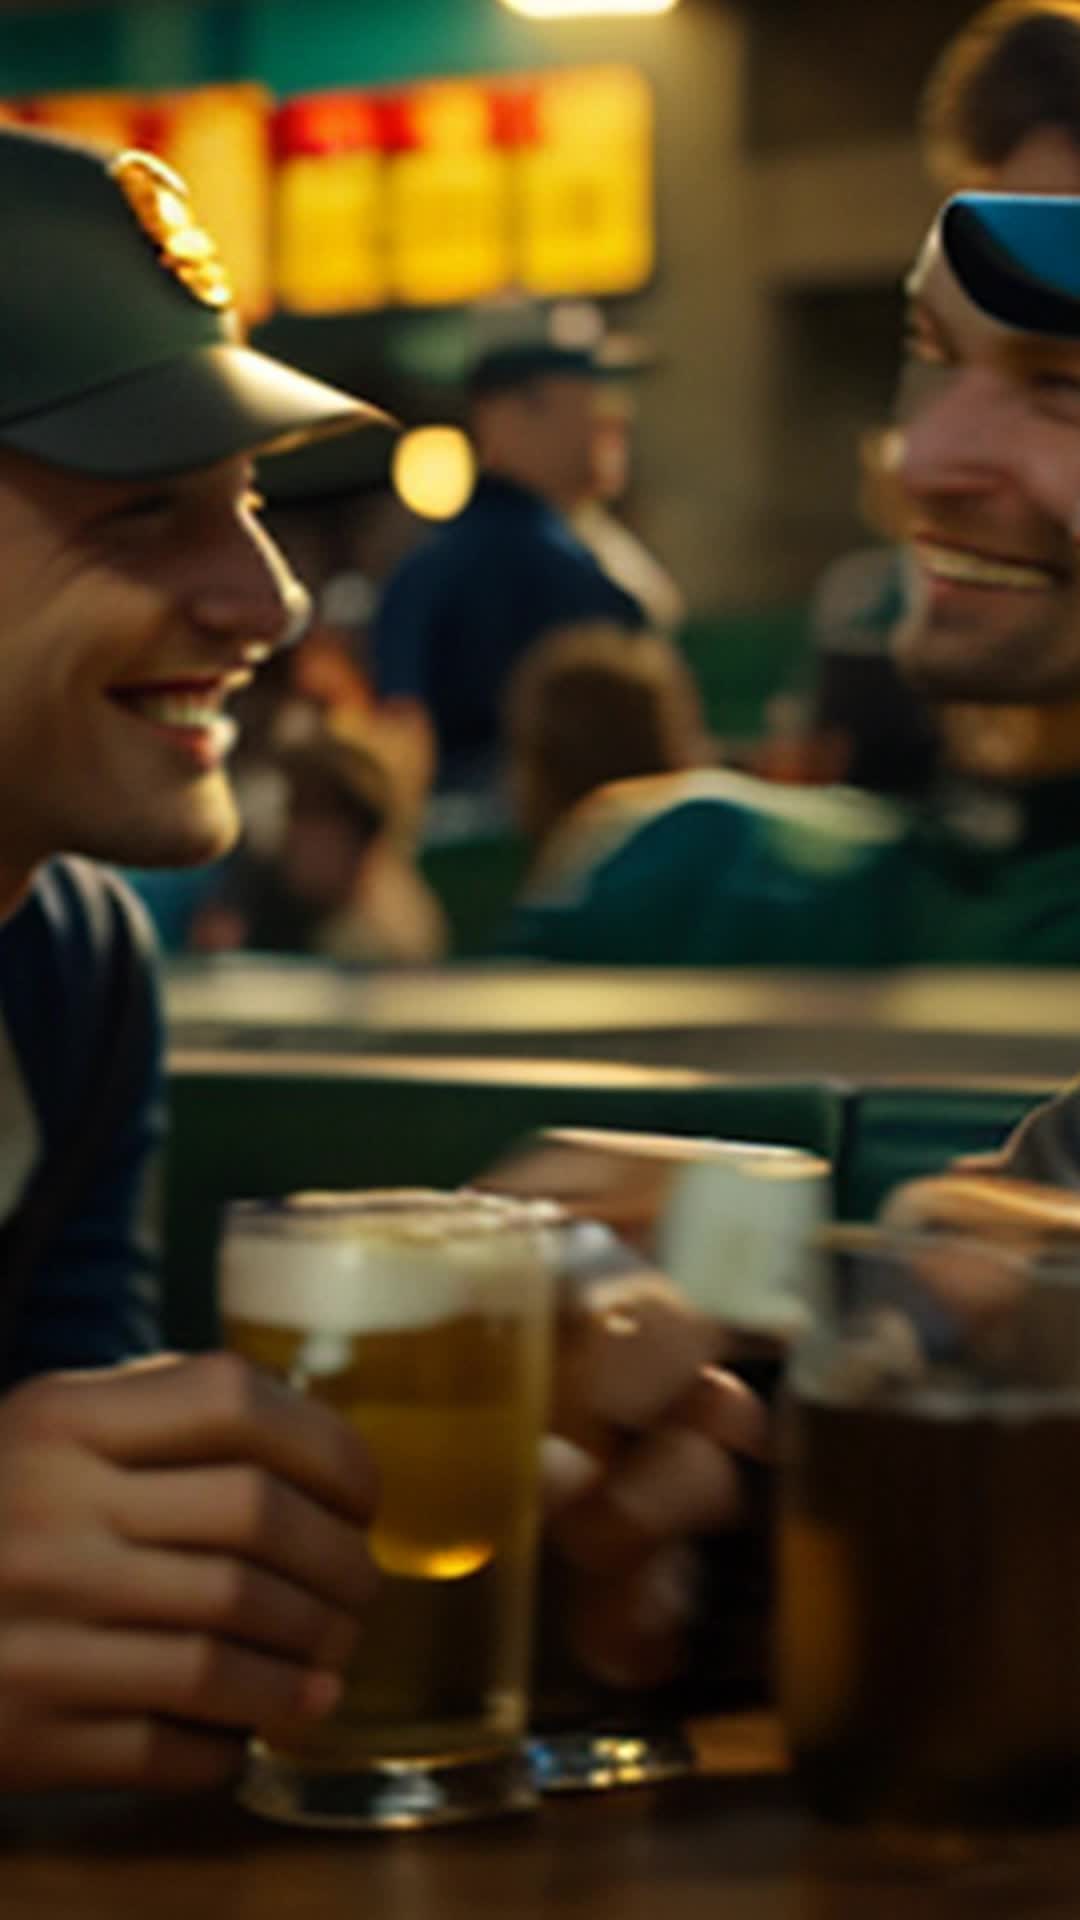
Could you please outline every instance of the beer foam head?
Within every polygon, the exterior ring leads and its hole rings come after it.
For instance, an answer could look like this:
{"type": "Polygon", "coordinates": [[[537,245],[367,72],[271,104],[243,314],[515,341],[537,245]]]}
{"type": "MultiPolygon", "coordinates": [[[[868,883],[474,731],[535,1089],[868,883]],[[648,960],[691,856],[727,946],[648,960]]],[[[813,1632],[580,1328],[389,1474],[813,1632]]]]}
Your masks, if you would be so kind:
{"type": "Polygon", "coordinates": [[[477,1193],[398,1190],[384,1193],[299,1193],[279,1200],[235,1202],[228,1208],[220,1262],[220,1300],[226,1317],[288,1328],[345,1334],[407,1330],[436,1325],[471,1312],[526,1312],[535,1307],[535,1289],[527,1283],[543,1275],[550,1210],[477,1193]]]}

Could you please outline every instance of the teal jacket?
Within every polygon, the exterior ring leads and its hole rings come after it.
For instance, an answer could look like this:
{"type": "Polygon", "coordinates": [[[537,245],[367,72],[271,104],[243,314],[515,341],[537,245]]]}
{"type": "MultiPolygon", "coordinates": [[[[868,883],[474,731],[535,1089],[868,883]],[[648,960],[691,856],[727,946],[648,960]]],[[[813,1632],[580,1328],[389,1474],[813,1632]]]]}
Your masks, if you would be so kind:
{"type": "Polygon", "coordinates": [[[906,965],[1080,965],[1080,781],[1054,783],[982,804],[961,823],[937,806],[918,811],[852,790],[787,787],[723,770],[627,782],[602,790],[578,808],[544,853],[515,912],[502,949],[519,955],[578,964],[656,966],[760,966],[869,969],[906,965]]]}

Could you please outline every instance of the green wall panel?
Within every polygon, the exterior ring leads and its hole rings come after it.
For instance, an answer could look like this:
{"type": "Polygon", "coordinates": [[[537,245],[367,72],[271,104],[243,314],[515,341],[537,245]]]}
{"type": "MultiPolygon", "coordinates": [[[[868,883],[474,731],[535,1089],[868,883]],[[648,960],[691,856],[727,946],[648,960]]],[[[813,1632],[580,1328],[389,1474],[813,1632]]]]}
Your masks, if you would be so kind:
{"type": "Polygon", "coordinates": [[[0,95],[19,95],[39,91],[108,86],[118,82],[118,52],[125,24],[122,11],[114,7],[85,12],[5,15],[0,20],[0,95]]]}
{"type": "Polygon", "coordinates": [[[496,0],[395,0],[391,6],[374,0],[303,0],[251,0],[247,8],[250,35],[249,58],[253,70],[280,94],[336,85],[373,84],[426,74],[457,73],[541,64],[553,57],[552,34],[508,13],[496,0]]]}
{"type": "Polygon", "coordinates": [[[42,15],[30,6],[0,19],[0,94],[110,86],[168,86],[244,78],[261,79],[280,95],[324,87],[377,84],[427,75],[509,70],[565,62],[641,57],[651,40],[646,23],[609,23],[601,38],[592,22],[552,28],[514,16],[495,0],[210,0],[201,5],[173,0],[116,0],[112,3],[42,15]]]}
{"type": "Polygon", "coordinates": [[[249,36],[249,7],[240,0],[218,0],[216,5],[188,7],[177,0],[116,0],[112,3],[44,14],[30,7],[0,16],[0,95],[127,86],[157,87],[189,84],[206,79],[242,77],[249,36]]]}

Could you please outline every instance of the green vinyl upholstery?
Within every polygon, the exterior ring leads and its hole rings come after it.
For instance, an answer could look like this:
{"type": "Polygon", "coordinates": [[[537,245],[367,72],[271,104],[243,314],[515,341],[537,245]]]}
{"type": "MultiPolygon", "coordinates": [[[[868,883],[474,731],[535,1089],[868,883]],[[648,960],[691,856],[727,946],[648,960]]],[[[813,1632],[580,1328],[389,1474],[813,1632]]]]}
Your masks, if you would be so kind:
{"type": "Polygon", "coordinates": [[[174,1056],[170,1072],[172,1123],[165,1173],[165,1332],[171,1345],[198,1350],[216,1338],[213,1273],[223,1206],[232,1198],[268,1196],[311,1187],[338,1189],[402,1185],[454,1186],[475,1176],[518,1138],[541,1126],[595,1126],[754,1140],[804,1147],[835,1161],[844,1138],[844,1089],[830,1083],[741,1081],[578,1062],[341,1059],[324,1056],[189,1053],[174,1056]]]}
{"type": "Polygon", "coordinates": [[[874,1215],[887,1192],[903,1181],[940,1171],[958,1156],[985,1153],[999,1147],[1022,1118],[1054,1090],[1045,1086],[968,1086],[915,1085],[857,1089],[852,1095],[837,1182],[837,1207],[842,1218],[867,1219],[874,1215]]]}
{"type": "Polygon", "coordinates": [[[515,898],[522,884],[530,856],[527,842],[508,832],[504,834],[491,833],[431,846],[422,851],[419,862],[421,873],[437,896],[448,921],[451,954],[458,959],[483,956],[493,951],[510,916],[515,898]]]}
{"type": "Polygon", "coordinates": [[[902,1181],[942,1169],[958,1156],[989,1151],[1053,1088],[1045,1085],[906,1085],[850,1087],[838,1081],[738,1079],[576,1061],[381,1057],[189,1051],[176,1053],[170,1067],[172,1126],[165,1172],[165,1335],[172,1345],[197,1351],[215,1341],[214,1264],[223,1207],[232,1198],[268,1196],[311,1187],[338,1189],[394,1185],[453,1186],[474,1177],[517,1140],[540,1127],[560,1125],[607,1127],[788,1144],[820,1153],[834,1164],[838,1217],[870,1219],[889,1190],[902,1181]]]}

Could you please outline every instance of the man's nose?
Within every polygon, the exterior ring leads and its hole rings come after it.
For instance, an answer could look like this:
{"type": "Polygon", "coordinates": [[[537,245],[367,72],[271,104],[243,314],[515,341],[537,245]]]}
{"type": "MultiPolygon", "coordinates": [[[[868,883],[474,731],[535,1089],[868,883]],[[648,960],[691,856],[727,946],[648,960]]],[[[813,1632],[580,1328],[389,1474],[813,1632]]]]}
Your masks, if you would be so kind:
{"type": "Polygon", "coordinates": [[[206,632],[221,640],[242,643],[257,658],[299,641],[311,618],[311,596],[292,570],[283,553],[260,526],[250,524],[236,529],[234,536],[223,543],[202,576],[191,606],[196,623],[206,632]]]}
{"type": "Polygon", "coordinates": [[[949,492],[981,491],[995,484],[1007,470],[1013,445],[1010,406],[995,380],[980,370],[957,370],[942,375],[933,394],[912,409],[901,431],[898,475],[906,490],[915,495],[949,492]]]}

